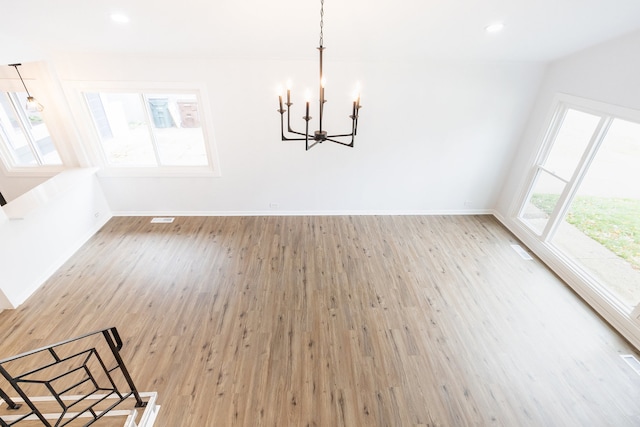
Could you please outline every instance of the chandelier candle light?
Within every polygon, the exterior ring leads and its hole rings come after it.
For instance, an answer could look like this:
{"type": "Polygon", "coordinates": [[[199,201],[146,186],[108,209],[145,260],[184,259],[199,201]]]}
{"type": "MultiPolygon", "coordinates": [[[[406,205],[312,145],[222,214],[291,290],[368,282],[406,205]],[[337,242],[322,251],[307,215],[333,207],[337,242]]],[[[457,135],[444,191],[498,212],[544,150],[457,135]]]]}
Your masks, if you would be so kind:
{"type": "Polygon", "coordinates": [[[311,94],[308,90],[305,95],[306,100],[305,115],[302,117],[305,122],[305,132],[299,132],[292,130],[290,122],[291,98],[291,82],[287,82],[286,101],[286,109],[283,108],[283,88],[279,89],[279,109],[278,111],[281,115],[281,136],[283,141],[305,141],[306,150],[308,150],[316,145],[325,141],[329,141],[350,147],[354,147],[354,140],[357,133],[358,117],[358,112],[361,107],[360,102],[360,91],[358,87],[355,93],[352,107],[351,122],[351,133],[329,135],[327,131],[323,129],[324,105],[327,101],[325,98],[325,88],[326,80],[323,73],[323,36],[324,0],[321,0],[320,26],[319,57],[319,130],[316,130],[313,134],[309,134],[309,122],[311,119],[309,112],[311,94]],[[298,135],[298,137],[289,137],[285,136],[284,125],[284,115],[285,111],[287,115],[287,132],[291,134],[298,135]]]}

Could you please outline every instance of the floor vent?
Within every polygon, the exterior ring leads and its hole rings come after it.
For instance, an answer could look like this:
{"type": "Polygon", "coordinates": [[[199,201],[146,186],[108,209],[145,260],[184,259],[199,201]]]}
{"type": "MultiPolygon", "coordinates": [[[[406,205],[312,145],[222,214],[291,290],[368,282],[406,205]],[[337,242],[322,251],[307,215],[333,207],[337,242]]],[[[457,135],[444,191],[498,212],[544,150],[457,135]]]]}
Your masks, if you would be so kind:
{"type": "Polygon", "coordinates": [[[173,223],[175,218],[171,217],[156,217],[151,220],[151,223],[173,223]]]}
{"type": "Polygon", "coordinates": [[[633,355],[621,355],[622,359],[639,375],[640,375],[640,361],[633,355]]]}
{"type": "Polygon", "coordinates": [[[519,245],[515,244],[511,245],[511,246],[516,253],[522,258],[525,260],[530,260],[534,259],[519,245]]]}

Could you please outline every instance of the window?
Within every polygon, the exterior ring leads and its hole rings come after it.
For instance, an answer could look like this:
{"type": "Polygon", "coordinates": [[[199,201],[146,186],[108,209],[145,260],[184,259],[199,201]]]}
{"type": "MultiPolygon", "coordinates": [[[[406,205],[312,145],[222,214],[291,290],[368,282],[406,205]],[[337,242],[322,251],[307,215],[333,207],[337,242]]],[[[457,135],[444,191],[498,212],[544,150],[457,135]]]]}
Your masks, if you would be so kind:
{"type": "Polygon", "coordinates": [[[27,94],[22,92],[0,92],[0,150],[3,159],[8,169],[20,167],[33,167],[57,165],[61,165],[62,161],[57,151],[41,113],[26,111],[27,94]]]}
{"type": "Polygon", "coordinates": [[[197,94],[192,92],[177,93],[103,92],[93,92],[85,91],[83,95],[99,139],[104,159],[109,166],[118,167],[193,167],[210,166],[210,162],[201,117],[201,109],[197,94]]]}
{"type": "Polygon", "coordinates": [[[571,103],[560,103],[547,134],[542,154],[534,169],[533,177],[518,216],[521,221],[538,236],[539,240],[560,254],[560,260],[581,271],[589,278],[589,285],[627,312],[640,303],[640,167],[640,113],[602,104],[573,99],[571,103]]]}
{"type": "Polygon", "coordinates": [[[548,133],[548,142],[549,154],[536,165],[536,175],[527,201],[520,216],[538,235],[548,234],[549,219],[554,212],[562,195],[568,187],[576,168],[589,144],[596,129],[600,123],[601,117],[571,108],[562,107],[557,113],[555,122],[548,133]]]}

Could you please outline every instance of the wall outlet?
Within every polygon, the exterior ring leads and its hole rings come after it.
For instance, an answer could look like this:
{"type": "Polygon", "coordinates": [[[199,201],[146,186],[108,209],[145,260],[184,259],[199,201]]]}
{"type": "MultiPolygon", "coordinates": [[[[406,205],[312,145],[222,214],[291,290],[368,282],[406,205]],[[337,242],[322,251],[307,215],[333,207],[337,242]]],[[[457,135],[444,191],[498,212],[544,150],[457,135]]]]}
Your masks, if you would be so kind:
{"type": "Polygon", "coordinates": [[[464,202],[464,207],[472,207],[473,203],[471,202],[473,201],[467,200],[465,201],[464,202]]]}
{"type": "Polygon", "coordinates": [[[279,207],[279,204],[277,203],[273,203],[273,202],[269,204],[269,207],[273,209],[275,209],[279,207]]]}

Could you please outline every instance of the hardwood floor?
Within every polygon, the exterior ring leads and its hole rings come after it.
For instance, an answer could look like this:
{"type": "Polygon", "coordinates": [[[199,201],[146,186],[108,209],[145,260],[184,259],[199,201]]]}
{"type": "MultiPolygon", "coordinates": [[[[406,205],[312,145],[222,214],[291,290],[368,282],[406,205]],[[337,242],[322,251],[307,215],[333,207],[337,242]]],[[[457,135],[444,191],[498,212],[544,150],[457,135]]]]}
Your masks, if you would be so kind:
{"type": "Polygon", "coordinates": [[[524,261],[509,246],[517,240],[490,216],[358,216],[354,217],[178,217],[173,224],[149,224],[149,217],[114,218],[18,310],[0,312],[0,358],[102,328],[116,325],[125,342],[122,354],[141,391],[158,391],[161,407],[157,427],[205,426],[640,426],[640,377],[618,356],[634,350],[537,260],[524,261]]]}

